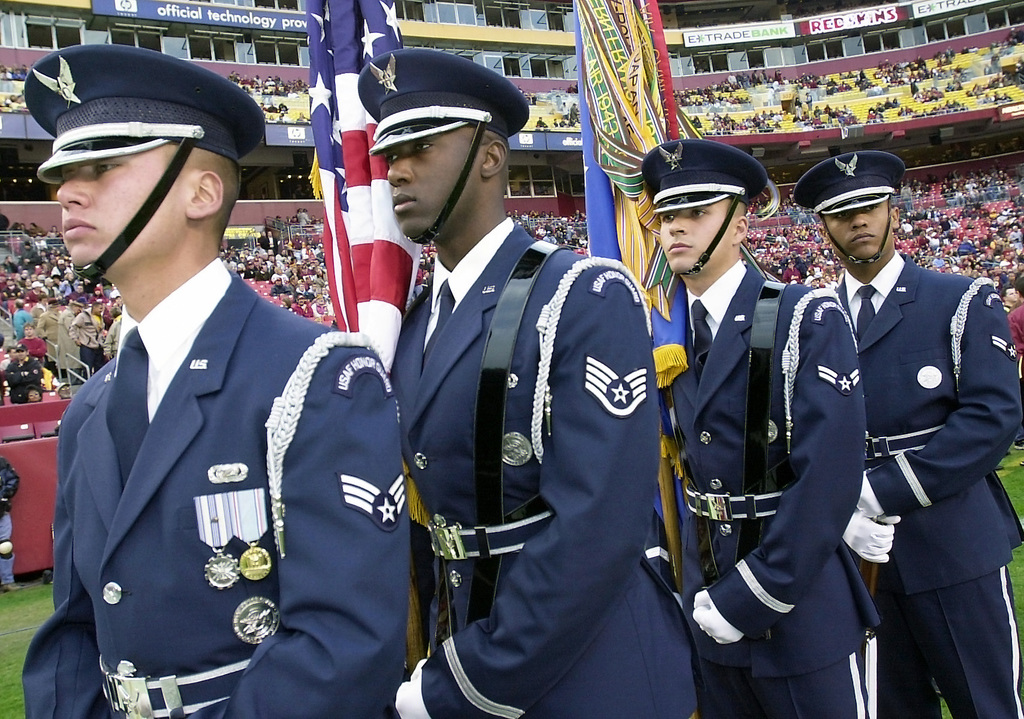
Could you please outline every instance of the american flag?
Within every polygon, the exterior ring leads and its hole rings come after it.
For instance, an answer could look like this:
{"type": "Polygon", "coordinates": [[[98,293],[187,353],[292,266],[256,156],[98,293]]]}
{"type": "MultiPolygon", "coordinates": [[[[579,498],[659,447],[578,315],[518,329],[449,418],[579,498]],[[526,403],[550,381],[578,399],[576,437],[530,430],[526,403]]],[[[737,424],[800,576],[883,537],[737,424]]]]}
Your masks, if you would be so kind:
{"type": "Polygon", "coordinates": [[[310,61],[310,114],[325,208],[324,245],[330,292],[340,330],[363,331],[374,339],[385,365],[390,368],[406,302],[412,290],[420,248],[403,237],[394,217],[385,161],[368,155],[375,127],[356,94],[359,71],[376,55],[402,47],[399,24],[392,0],[313,0],[307,6],[310,61]]]}

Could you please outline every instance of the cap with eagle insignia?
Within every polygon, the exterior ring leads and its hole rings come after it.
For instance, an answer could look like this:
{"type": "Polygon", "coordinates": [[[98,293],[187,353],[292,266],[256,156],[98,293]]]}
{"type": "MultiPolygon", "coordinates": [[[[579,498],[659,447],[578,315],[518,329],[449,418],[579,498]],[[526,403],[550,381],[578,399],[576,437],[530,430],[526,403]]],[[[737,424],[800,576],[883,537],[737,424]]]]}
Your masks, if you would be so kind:
{"type": "Polygon", "coordinates": [[[793,198],[796,203],[817,213],[833,214],[852,209],[876,205],[896,192],[905,171],[905,165],[899,157],[887,152],[870,150],[843,154],[818,163],[799,180],[794,189],[793,198]]]}
{"type": "Polygon", "coordinates": [[[42,128],[54,136],[53,155],[39,166],[38,177],[45,182],[60,183],[60,168],[66,165],[138,153],[185,138],[195,138],[195,146],[236,161],[257,146],[265,133],[262,109],[238,85],[195,64],[147,49],[118,45],[81,45],[63,49],[38,60],[25,82],[25,100],[32,115],[42,128]]]}
{"type": "Polygon", "coordinates": [[[642,164],[642,173],[656,206],[655,212],[660,214],[687,208],[708,205],[731,196],[738,196],[746,203],[763,192],[768,183],[767,171],[760,163],[746,152],[720,142],[687,139],[664,143],[651,150],[645,157],[642,164]]]}
{"type": "Polygon", "coordinates": [[[371,153],[379,154],[394,145],[429,136],[448,132],[468,124],[484,122],[489,129],[506,138],[518,132],[529,118],[529,105],[523,93],[507,78],[466,58],[440,51],[420,48],[408,48],[386,53],[376,57],[361,71],[358,83],[359,96],[368,113],[378,122],[371,153]]]}

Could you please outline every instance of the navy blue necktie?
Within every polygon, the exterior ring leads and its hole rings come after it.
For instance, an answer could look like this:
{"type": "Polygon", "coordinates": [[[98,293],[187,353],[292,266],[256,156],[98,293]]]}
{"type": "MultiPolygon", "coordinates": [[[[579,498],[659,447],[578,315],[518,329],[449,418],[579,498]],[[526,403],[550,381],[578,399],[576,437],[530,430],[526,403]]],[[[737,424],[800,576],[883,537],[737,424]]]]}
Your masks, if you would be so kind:
{"type": "Polygon", "coordinates": [[[875,310],[873,305],[872,298],[876,291],[874,287],[870,284],[862,287],[857,291],[861,299],[861,304],[858,312],[857,321],[857,334],[858,340],[862,338],[868,326],[875,316],[875,310]]]}
{"type": "Polygon", "coordinates": [[[117,356],[117,367],[108,403],[107,421],[116,447],[123,485],[126,483],[149,424],[147,397],[148,375],[148,353],[136,327],[128,333],[122,348],[117,356]]]}
{"type": "Polygon", "coordinates": [[[424,363],[432,350],[441,331],[453,312],[455,303],[454,297],[447,280],[443,284],[440,291],[438,306],[438,315],[434,330],[427,342],[424,352],[424,363]]]}
{"type": "Polygon", "coordinates": [[[712,342],[712,335],[707,318],[707,310],[699,300],[695,300],[691,307],[691,319],[694,332],[694,363],[698,378],[701,374],[712,342]]]}

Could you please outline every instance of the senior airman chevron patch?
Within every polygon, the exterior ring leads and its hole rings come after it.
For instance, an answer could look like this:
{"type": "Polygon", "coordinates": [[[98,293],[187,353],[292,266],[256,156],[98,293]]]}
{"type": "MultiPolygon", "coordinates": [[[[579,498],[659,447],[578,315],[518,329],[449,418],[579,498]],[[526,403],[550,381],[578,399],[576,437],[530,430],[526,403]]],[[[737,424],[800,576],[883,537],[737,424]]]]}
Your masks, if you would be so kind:
{"type": "Polygon", "coordinates": [[[354,476],[339,473],[344,500],[348,505],[365,513],[382,529],[392,532],[398,525],[398,521],[405,504],[404,477],[400,474],[387,491],[383,492],[370,482],[354,476]]]}

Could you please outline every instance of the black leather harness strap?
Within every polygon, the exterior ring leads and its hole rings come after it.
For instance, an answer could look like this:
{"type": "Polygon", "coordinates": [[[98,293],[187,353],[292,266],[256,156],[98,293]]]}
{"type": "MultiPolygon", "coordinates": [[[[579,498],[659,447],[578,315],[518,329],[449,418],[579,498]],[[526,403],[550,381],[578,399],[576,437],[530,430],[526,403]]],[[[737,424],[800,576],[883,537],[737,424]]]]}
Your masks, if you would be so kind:
{"type": "MultiPolygon", "coordinates": [[[[761,290],[752,321],[745,420],[743,491],[744,495],[760,495],[778,491],[775,473],[768,470],[768,446],[772,438],[769,429],[772,392],[772,366],[777,322],[784,284],[767,280],[761,290]]],[[[737,546],[737,560],[743,558],[760,544],[762,519],[743,519],[740,524],[737,546]]]]}
{"type": "MultiPolygon", "coordinates": [[[[484,349],[476,400],[474,443],[475,482],[478,525],[495,525],[524,518],[518,509],[508,516],[504,512],[502,476],[503,467],[502,452],[508,379],[516,341],[527,302],[541,267],[558,247],[547,242],[535,242],[520,258],[504,286],[493,315],[484,349]]],[[[467,622],[472,622],[489,616],[501,562],[501,556],[490,556],[476,560],[470,592],[467,622]]],[[[535,499],[530,505],[530,515],[546,510],[542,501],[535,499]]]]}
{"type": "MultiPolygon", "coordinates": [[[[743,495],[761,495],[778,491],[777,468],[768,469],[767,451],[770,441],[769,426],[772,391],[772,363],[775,340],[775,333],[784,284],[767,280],[761,290],[753,315],[749,356],[745,425],[743,480],[743,495]]],[[[706,498],[720,500],[719,513],[697,511],[696,522],[699,561],[705,585],[709,586],[718,580],[720,576],[713,550],[710,520],[732,521],[731,512],[732,499],[724,495],[707,495],[706,498]]],[[[759,545],[763,518],[757,517],[756,500],[751,502],[751,511],[745,514],[751,518],[737,519],[739,525],[736,562],[759,545]]],[[[780,471],[787,472],[788,462],[786,466],[780,471]]]]}

